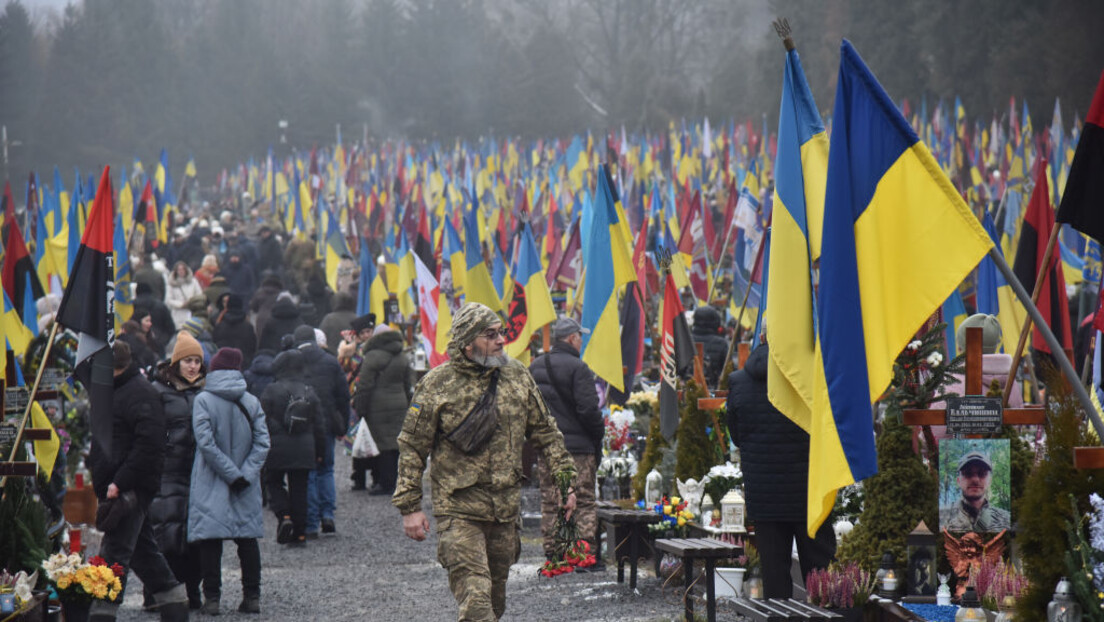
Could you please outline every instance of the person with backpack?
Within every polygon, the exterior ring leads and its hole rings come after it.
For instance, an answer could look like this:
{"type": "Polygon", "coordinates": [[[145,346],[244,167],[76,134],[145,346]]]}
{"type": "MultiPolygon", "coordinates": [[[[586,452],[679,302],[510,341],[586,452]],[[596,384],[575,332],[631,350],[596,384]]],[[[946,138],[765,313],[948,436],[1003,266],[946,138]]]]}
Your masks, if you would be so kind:
{"type": "Polygon", "coordinates": [[[204,615],[220,614],[222,549],[224,540],[234,539],[240,560],[243,597],[238,610],[247,613],[259,613],[261,569],[260,551],[257,539],[264,536],[260,474],[270,447],[270,439],[263,410],[257,398],[246,392],[246,383],[241,371],[242,353],[235,348],[221,348],[212,356],[204,390],[194,399],[193,428],[197,449],[192,471],[188,513],[188,542],[199,544],[205,601],[202,608],[204,615]]]}
{"type": "Polygon", "coordinates": [[[276,541],[280,544],[305,544],[309,475],[321,462],[328,433],[319,400],[313,389],[300,380],[304,373],[305,362],[303,354],[297,350],[287,350],[277,355],[272,365],[276,380],[265,389],[261,397],[271,441],[271,448],[265,466],[265,485],[268,492],[269,506],[279,521],[276,541]]]}

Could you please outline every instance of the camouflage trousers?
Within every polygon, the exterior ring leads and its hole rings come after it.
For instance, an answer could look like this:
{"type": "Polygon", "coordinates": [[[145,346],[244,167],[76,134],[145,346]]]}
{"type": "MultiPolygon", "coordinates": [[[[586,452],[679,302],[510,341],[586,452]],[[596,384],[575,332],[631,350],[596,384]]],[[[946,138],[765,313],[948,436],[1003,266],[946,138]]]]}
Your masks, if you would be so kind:
{"type": "MultiPolygon", "coordinates": [[[[596,477],[597,459],[595,454],[572,454],[577,474],[575,520],[580,536],[591,544],[592,550],[596,544],[597,519],[596,514],[596,477]]],[[[553,527],[560,504],[560,494],[542,455],[539,459],[539,473],[541,492],[541,528],[543,536],[543,546],[546,557],[552,555],[554,549],[553,534],[553,527]]]]}
{"type": "Polygon", "coordinates": [[[476,521],[447,516],[438,518],[438,560],[449,573],[449,587],[458,604],[458,621],[494,622],[503,615],[506,605],[506,584],[510,567],[518,560],[520,553],[520,540],[517,522],[476,521]]]}

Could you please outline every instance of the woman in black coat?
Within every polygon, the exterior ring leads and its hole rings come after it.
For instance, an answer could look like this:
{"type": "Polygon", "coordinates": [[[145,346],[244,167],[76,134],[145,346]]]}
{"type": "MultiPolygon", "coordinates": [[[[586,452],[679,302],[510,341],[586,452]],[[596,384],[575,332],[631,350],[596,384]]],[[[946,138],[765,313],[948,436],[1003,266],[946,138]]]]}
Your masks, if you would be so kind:
{"type": "Polygon", "coordinates": [[[236,294],[228,294],[226,301],[226,308],[217,316],[212,335],[214,342],[219,348],[230,347],[239,349],[243,355],[243,369],[248,368],[257,349],[257,340],[254,328],[247,318],[242,297],[236,294]]]}
{"type": "Polygon", "coordinates": [[[159,393],[164,411],[166,434],[165,457],[160,489],[149,508],[149,520],[157,543],[178,580],[186,585],[190,606],[197,609],[202,603],[200,588],[201,577],[198,547],[187,543],[187,517],[191,475],[196,449],[192,423],[192,407],[195,397],[203,389],[206,372],[201,345],[187,332],[183,330],[177,337],[171,360],[163,361],[155,370],[153,386],[159,393]]]}
{"type": "Polygon", "coordinates": [[[407,355],[403,352],[404,344],[402,334],[386,325],[378,326],[374,335],[366,344],[353,402],[357,415],[364,418],[380,452],[376,463],[380,479],[369,493],[373,495],[393,494],[396,484],[399,450],[397,439],[403,425],[413,388],[413,372],[407,355]]]}
{"type": "Polygon", "coordinates": [[[293,300],[290,294],[282,293],[273,307],[270,318],[264,323],[257,345],[258,349],[267,349],[277,352],[281,350],[281,338],[285,335],[293,334],[296,327],[304,324],[299,308],[293,300]]]}
{"type": "Polygon", "coordinates": [[[304,373],[305,361],[303,354],[296,349],[280,352],[273,364],[276,380],[265,389],[261,397],[261,404],[265,413],[271,444],[265,465],[264,477],[271,509],[278,519],[277,542],[301,544],[305,542],[307,506],[308,477],[325,452],[326,428],[319,400],[312,388],[301,381],[304,373]]]}

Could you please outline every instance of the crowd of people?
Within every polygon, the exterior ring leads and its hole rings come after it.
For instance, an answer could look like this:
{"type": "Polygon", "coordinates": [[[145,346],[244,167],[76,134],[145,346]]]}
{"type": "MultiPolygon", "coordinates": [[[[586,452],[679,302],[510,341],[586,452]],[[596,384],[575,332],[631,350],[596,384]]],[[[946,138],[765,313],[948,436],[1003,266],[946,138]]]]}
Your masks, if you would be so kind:
{"type": "MultiPolygon", "coordinates": [[[[221,565],[224,540],[234,541],[241,564],[241,612],[260,613],[261,560],[257,539],[266,536],[262,518],[265,505],[277,518],[276,542],[290,547],[305,546],[311,539],[336,534],[335,445],[357,425],[367,425],[380,455],[355,461],[352,489],[390,496],[397,486],[399,451],[398,438],[414,387],[415,375],[403,333],[370,314],[356,315],[355,282],[344,273],[337,293],[328,286],[310,240],[284,239],[268,225],[247,226],[243,219],[228,211],[195,213],[186,226],[175,229],[170,244],[132,250],[133,313],[122,325],[113,349],[115,376],[112,442],[93,441],[87,462],[104,514],[102,557],[134,571],[143,580],[145,609],[160,612],[162,620],[186,620],[191,609],[213,616],[221,613],[221,565]]],[[[96,601],[91,619],[114,620],[118,602],[96,601]]]]}

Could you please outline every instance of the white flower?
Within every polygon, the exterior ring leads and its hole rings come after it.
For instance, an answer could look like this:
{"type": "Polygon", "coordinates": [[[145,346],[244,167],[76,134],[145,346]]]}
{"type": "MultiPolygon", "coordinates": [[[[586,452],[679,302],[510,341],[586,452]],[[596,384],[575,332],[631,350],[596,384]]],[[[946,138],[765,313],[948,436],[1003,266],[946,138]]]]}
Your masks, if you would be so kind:
{"type": "Polygon", "coordinates": [[[943,362],[943,356],[940,352],[936,351],[930,354],[925,360],[928,365],[933,368],[937,367],[943,362]]]}
{"type": "Polygon", "coordinates": [[[922,345],[922,341],[918,340],[914,340],[907,345],[906,348],[911,351],[915,351],[919,349],[922,345]]]}

